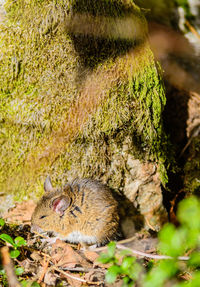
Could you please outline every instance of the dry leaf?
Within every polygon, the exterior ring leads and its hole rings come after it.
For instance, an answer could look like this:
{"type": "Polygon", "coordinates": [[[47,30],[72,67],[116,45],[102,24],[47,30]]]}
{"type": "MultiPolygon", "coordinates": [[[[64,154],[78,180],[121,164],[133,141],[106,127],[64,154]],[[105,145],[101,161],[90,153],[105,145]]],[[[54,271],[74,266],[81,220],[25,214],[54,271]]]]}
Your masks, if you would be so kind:
{"type": "MultiPolygon", "coordinates": [[[[69,278],[70,277],[64,275],[63,273],[61,276],[67,279],[67,280],[70,285],[70,286],[75,287],[81,287],[83,283],[80,281],[75,279],[69,278]]],[[[81,278],[80,275],[68,272],[65,272],[68,274],[72,276],[77,278],[81,278]]]]}
{"type": "Polygon", "coordinates": [[[90,271],[89,272],[85,274],[84,278],[86,281],[90,281],[90,282],[94,280],[95,273],[96,272],[92,270],[90,271]]]}
{"type": "Polygon", "coordinates": [[[10,222],[25,223],[30,223],[32,214],[36,206],[36,204],[31,200],[27,201],[25,201],[21,203],[16,203],[15,207],[12,208],[8,210],[8,212],[3,215],[3,218],[10,222]]]}
{"type": "Polygon", "coordinates": [[[99,254],[93,251],[87,250],[85,250],[84,253],[85,257],[90,261],[94,263],[99,256],[99,254]]]}
{"type": "Polygon", "coordinates": [[[32,252],[32,254],[30,256],[34,261],[41,262],[43,258],[37,251],[36,251],[32,252]]]}
{"type": "Polygon", "coordinates": [[[58,239],[57,239],[55,243],[52,246],[52,250],[51,254],[53,263],[57,265],[57,266],[68,267],[72,268],[76,266],[76,265],[87,266],[88,268],[89,263],[83,258],[68,244],[58,239]]]}
{"type": "Polygon", "coordinates": [[[85,257],[90,261],[93,262],[93,266],[95,267],[96,266],[103,268],[108,268],[112,265],[108,263],[109,264],[104,264],[97,261],[97,259],[99,256],[99,254],[93,251],[85,250],[84,253],[85,257]]]}
{"type": "Polygon", "coordinates": [[[51,272],[47,271],[45,274],[44,279],[44,283],[48,285],[49,287],[49,285],[54,286],[56,286],[56,280],[58,276],[51,272]]]}
{"type": "Polygon", "coordinates": [[[36,274],[37,272],[38,267],[36,263],[27,258],[27,259],[24,260],[20,262],[20,266],[22,266],[23,267],[25,272],[27,272],[31,273],[36,274]]]}

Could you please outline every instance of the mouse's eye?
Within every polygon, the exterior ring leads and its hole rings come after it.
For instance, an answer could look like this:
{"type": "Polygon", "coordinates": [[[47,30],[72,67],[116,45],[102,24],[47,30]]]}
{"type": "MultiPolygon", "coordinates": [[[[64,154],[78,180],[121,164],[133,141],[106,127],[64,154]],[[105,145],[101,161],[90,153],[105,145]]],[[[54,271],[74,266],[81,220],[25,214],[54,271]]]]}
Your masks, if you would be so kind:
{"type": "Polygon", "coordinates": [[[42,219],[46,217],[46,215],[44,215],[39,218],[42,219]]]}

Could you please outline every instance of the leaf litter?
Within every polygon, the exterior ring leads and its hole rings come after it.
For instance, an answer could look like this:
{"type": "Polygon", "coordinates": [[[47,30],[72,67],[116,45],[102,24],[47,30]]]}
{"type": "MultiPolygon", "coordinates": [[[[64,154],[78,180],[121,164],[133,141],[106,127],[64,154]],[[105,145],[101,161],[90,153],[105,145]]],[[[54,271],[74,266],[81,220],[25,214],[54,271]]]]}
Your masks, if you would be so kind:
{"type": "MultiPolygon", "coordinates": [[[[77,287],[90,285],[91,286],[108,286],[105,280],[105,273],[110,264],[105,264],[98,262],[100,248],[89,250],[85,248],[79,249],[78,247],[57,239],[55,243],[50,245],[48,244],[44,245],[38,237],[33,237],[30,231],[30,222],[32,213],[35,207],[34,201],[29,201],[18,204],[4,215],[7,222],[17,222],[18,225],[13,226],[6,224],[2,227],[1,232],[9,234],[12,236],[22,236],[27,242],[26,246],[21,247],[21,255],[16,259],[14,259],[16,265],[24,268],[24,273],[21,275],[21,279],[36,281],[43,286],[42,284],[47,284],[44,286],[56,286],[61,282],[65,282],[65,286],[73,286],[77,287]]],[[[152,248],[155,244],[154,239],[149,239],[141,235],[135,236],[135,240],[128,240],[127,247],[131,248],[131,242],[133,243],[133,247],[138,246],[145,251],[152,248]]],[[[121,286],[122,282],[120,278],[113,286],[121,286]]],[[[102,247],[105,251],[107,247],[102,247]]]]}

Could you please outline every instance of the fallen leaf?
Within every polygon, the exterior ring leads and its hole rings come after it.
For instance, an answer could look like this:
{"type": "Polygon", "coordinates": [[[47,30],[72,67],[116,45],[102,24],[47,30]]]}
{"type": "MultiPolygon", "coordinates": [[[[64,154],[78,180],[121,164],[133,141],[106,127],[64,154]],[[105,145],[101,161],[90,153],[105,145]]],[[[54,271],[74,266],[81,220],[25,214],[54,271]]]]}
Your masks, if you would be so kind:
{"type": "Polygon", "coordinates": [[[27,259],[24,260],[20,262],[20,266],[24,268],[24,271],[28,273],[29,271],[29,273],[33,273],[36,274],[38,269],[38,267],[36,263],[27,258],[27,259]]]}
{"type": "MultiPolygon", "coordinates": [[[[63,273],[62,276],[62,277],[66,278],[68,282],[70,285],[71,286],[76,287],[80,287],[82,286],[83,282],[80,281],[72,278],[68,278],[70,277],[64,275],[63,273]]],[[[68,274],[72,276],[72,277],[81,278],[80,275],[68,272],[65,272],[68,274]]]]}
{"type": "Polygon", "coordinates": [[[99,254],[93,251],[87,250],[85,250],[84,253],[85,257],[90,261],[94,263],[99,256],[99,254]]]}
{"type": "Polygon", "coordinates": [[[41,262],[43,258],[37,251],[33,251],[35,252],[32,252],[30,256],[34,261],[41,262]]]}
{"type": "Polygon", "coordinates": [[[58,239],[57,239],[55,243],[52,246],[52,250],[51,254],[53,263],[57,265],[57,266],[68,267],[72,268],[76,266],[76,265],[80,265],[86,267],[90,266],[90,264],[83,258],[68,244],[58,239]]]}
{"type": "Polygon", "coordinates": [[[91,270],[93,271],[89,271],[89,272],[85,274],[84,279],[87,281],[91,281],[89,282],[93,281],[95,273],[95,271],[91,270]]]}
{"type": "Polygon", "coordinates": [[[36,205],[32,200],[28,200],[30,201],[25,201],[21,203],[16,203],[14,207],[8,210],[3,216],[3,218],[7,220],[9,222],[15,222],[23,224],[27,223],[26,224],[31,222],[31,217],[36,205]]]}
{"type": "Polygon", "coordinates": [[[105,279],[105,275],[106,271],[101,269],[97,269],[99,270],[92,270],[85,274],[84,279],[88,282],[96,282],[97,286],[102,285],[100,286],[104,285],[105,279]]]}
{"type": "Polygon", "coordinates": [[[48,270],[45,274],[44,279],[44,283],[51,286],[56,286],[56,282],[58,275],[56,275],[53,273],[49,271],[48,270]]]}
{"type": "Polygon", "coordinates": [[[93,251],[87,250],[85,250],[84,253],[85,257],[90,261],[92,262],[94,267],[97,266],[103,268],[109,268],[111,264],[107,263],[109,264],[105,264],[101,263],[97,260],[99,256],[99,254],[93,251]]]}

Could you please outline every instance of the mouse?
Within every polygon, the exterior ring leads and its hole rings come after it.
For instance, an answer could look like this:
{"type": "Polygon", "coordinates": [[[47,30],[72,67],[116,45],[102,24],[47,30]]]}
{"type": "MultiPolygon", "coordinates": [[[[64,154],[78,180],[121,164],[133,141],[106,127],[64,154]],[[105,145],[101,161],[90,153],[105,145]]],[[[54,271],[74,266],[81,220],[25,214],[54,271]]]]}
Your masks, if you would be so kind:
{"type": "Polygon", "coordinates": [[[118,203],[113,196],[109,187],[97,180],[86,178],[81,179],[77,178],[70,183],[65,184],[62,188],[59,189],[53,188],[50,176],[47,177],[44,183],[44,194],[37,204],[31,219],[31,232],[37,232],[41,234],[52,234],[54,239],[60,238],[59,239],[73,243],[90,246],[91,245],[96,247],[104,245],[110,241],[117,238],[119,224],[118,203]]]}

